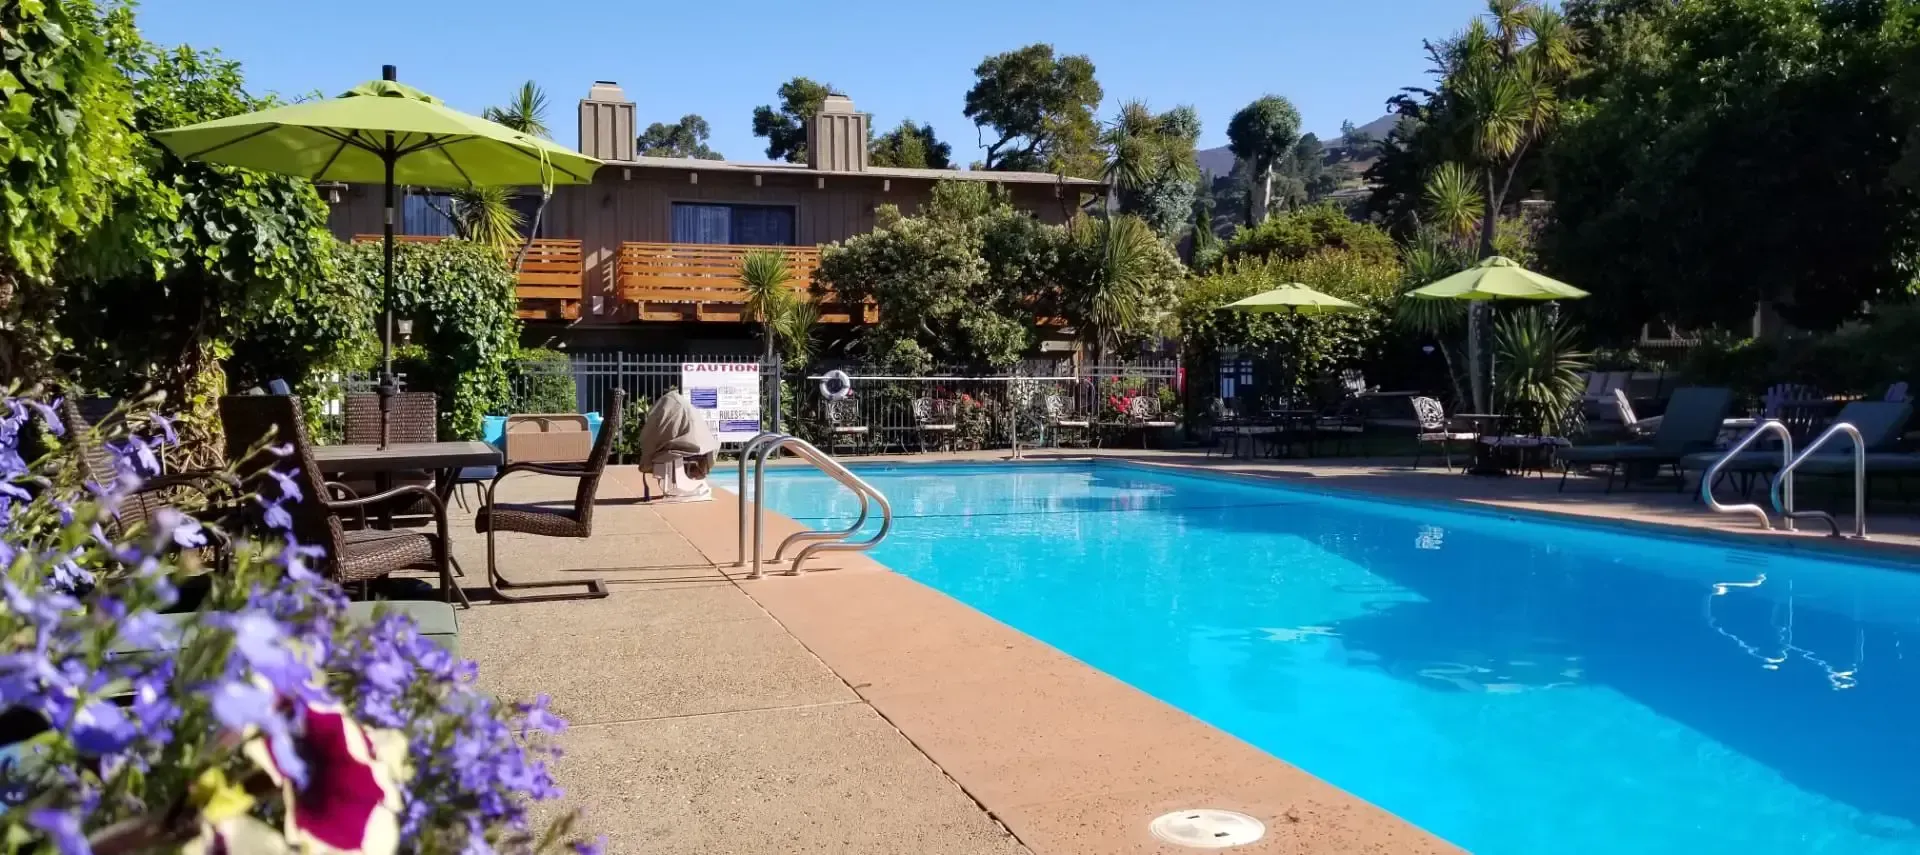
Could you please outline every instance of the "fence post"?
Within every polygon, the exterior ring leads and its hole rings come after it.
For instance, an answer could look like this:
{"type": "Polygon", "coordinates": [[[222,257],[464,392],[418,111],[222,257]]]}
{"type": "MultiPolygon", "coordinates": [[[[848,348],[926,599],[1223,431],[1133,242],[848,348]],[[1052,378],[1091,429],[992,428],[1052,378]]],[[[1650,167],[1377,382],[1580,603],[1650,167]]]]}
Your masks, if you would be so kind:
{"type": "MultiPolygon", "coordinates": [[[[771,418],[771,427],[767,429],[773,433],[779,433],[781,429],[781,398],[783,382],[783,357],[776,352],[773,356],[770,394],[766,397],[770,400],[771,418]]],[[[766,380],[766,370],[769,366],[765,362],[761,363],[764,383],[766,380]]]]}

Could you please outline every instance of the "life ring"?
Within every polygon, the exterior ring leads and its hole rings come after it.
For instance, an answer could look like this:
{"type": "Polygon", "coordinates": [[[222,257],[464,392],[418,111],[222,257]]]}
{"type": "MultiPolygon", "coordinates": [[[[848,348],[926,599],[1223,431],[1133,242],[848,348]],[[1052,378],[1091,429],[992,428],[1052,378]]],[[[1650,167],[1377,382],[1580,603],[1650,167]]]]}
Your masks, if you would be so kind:
{"type": "Polygon", "coordinates": [[[820,394],[827,400],[842,400],[850,396],[852,391],[851,378],[843,371],[837,369],[830,371],[823,375],[819,385],[820,394]]]}

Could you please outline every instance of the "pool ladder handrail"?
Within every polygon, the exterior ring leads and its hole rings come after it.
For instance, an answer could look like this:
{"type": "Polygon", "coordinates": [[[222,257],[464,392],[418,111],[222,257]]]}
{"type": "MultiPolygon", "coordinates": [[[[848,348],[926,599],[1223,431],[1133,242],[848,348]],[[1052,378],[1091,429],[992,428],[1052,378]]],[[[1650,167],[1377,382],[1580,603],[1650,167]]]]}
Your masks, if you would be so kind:
{"type": "Polygon", "coordinates": [[[762,565],[764,520],[764,474],[767,458],[785,449],[810,463],[855,493],[861,504],[859,516],[847,529],[836,531],[803,531],[790,535],[780,543],[769,563],[779,564],[789,546],[816,540],[795,555],[788,569],[789,574],[797,575],[801,564],[817,552],[840,551],[866,551],[879,544],[890,532],[893,519],[891,506],[884,494],[847,469],[836,460],[801,438],[786,434],[761,433],[742,446],[738,465],[739,553],[734,567],[749,566],[747,547],[749,520],[747,512],[747,472],[750,466],[754,470],[751,524],[753,540],[750,579],[764,576],[762,565]],[[850,542],[846,540],[861,529],[869,517],[873,503],[881,509],[882,523],[880,529],[866,541],[850,542]]]}
{"type": "MultiPolygon", "coordinates": [[[[1702,503],[1717,513],[1749,513],[1756,516],[1765,530],[1772,530],[1774,526],[1766,509],[1754,503],[1724,505],[1714,496],[1713,487],[1726,464],[1765,434],[1778,433],[1781,444],[1783,472],[1794,460],[1792,436],[1785,424],[1778,419],[1768,419],[1760,422],[1711,465],[1701,478],[1700,487],[1702,503]]],[[[1785,488],[1785,514],[1783,522],[1784,530],[1794,531],[1792,484],[1789,480],[1785,488]]],[[[1775,507],[1781,507],[1776,495],[1775,507]]]]}
{"type": "Polygon", "coordinates": [[[1866,527],[1866,447],[1862,435],[1854,425],[1844,422],[1836,422],[1809,444],[1781,469],[1770,489],[1770,495],[1775,508],[1789,523],[1797,519],[1818,519],[1828,524],[1832,538],[1842,536],[1837,520],[1829,513],[1818,510],[1794,512],[1791,495],[1793,471],[1797,468],[1837,435],[1846,435],[1852,442],[1855,484],[1854,499],[1854,532],[1850,536],[1854,539],[1864,540],[1868,538],[1866,527]],[[1786,484],[1786,506],[1781,504],[1781,485],[1786,484]]]}

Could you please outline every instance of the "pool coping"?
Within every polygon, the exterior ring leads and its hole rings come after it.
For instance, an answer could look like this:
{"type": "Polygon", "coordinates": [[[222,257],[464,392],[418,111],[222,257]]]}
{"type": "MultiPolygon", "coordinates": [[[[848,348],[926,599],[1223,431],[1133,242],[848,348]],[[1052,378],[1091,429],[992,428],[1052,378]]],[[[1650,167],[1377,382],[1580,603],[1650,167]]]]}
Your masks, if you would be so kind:
{"type": "MultiPolygon", "coordinates": [[[[863,554],[841,552],[820,557],[806,574],[749,580],[734,567],[739,502],[728,490],[711,503],[660,505],[655,510],[852,690],[947,774],[962,791],[1034,853],[1190,853],[1191,849],[1159,843],[1148,834],[1147,823],[1160,813],[1202,807],[1233,809],[1260,818],[1269,828],[1265,840],[1233,851],[1251,853],[1457,853],[1451,843],[863,554]]],[[[765,516],[771,542],[803,528],[798,523],[770,509],[765,516]]]]}
{"type": "Polygon", "coordinates": [[[1002,460],[896,459],[866,463],[856,460],[845,461],[856,471],[867,468],[1038,466],[1108,466],[1165,472],[1182,476],[1254,484],[1351,500],[1384,502],[1406,507],[1440,507],[1449,512],[1571,526],[1596,531],[1715,545],[1728,548],[1852,562],[1908,572],[1920,572],[1920,547],[1899,543],[1754,530],[1733,530],[1696,525],[1677,520],[1668,522],[1622,517],[1608,517],[1536,507],[1521,507],[1490,500],[1411,494],[1395,491],[1342,486],[1328,482],[1336,479],[1304,473],[1232,471],[1172,461],[1157,461],[1099,455],[1084,455],[1002,460]]]}

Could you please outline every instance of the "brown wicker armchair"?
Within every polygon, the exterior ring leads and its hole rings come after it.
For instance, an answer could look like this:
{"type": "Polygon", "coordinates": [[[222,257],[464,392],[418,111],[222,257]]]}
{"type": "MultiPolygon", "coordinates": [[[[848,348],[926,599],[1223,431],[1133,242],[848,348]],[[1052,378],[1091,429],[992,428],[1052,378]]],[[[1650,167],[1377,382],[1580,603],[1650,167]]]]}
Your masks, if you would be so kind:
{"type": "Polygon", "coordinates": [[[228,454],[242,480],[270,501],[286,495],[278,481],[265,475],[269,468],[291,469],[301,497],[285,505],[293,520],[293,535],[303,544],[319,546],[326,551],[324,569],[328,576],[342,585],[375,580],[401,570],[416,569],[437,572],[447,601],[466,598],[453,581],[446,510],[439,496],[426,485],[406,484],[371,496],[338,499],[338,485],[326,483],[312,454],[312,443],[301,415],[298,399],[290,396],[229,396],[220,400],[228,454]],[[431,507],[436,527],[433,533],[420,530],[347,529],[340,514],[410,495],[417,496],[431,507]],[[292,445],[292,454],[285,460],[257,450],[264,443],[292,445]]]}
{"type": "MultiPolygon", "coordinates": [[[[387,443],[430,443],[438,440],[437,397],[433,392],[403,392],[393,396],[388,416],[387,443]]],[[[349,393],[344,397],[342,441],[347,444],[382,445],[379,395],[374,393],[349,393]]],[[[433,473],[420,470],[393,472],[384,481],[369,476],[340,478],[340,482],[355,495],[369,495],[381,491],[380,486],[421,485],[432,487],[435,482],[433,473]]],[[[403,496],[398,500],[370,509],[386,517],[399,516],[415,521],[431,518],[433,512],[430,504],[414,496],[403,496]]]]}
{"type": "MultiPolygon", "coordinates": [[[[158,475],[146,478],[133,492],[123,498],[113,518],[104,524],[109,534],[118,537],[134,526],[151,524],[161,509],[174,507],[170,499],[182,490],[198,493],[206,500],[207,506],[192,514],[204,522],[217,522],[223,507],[222,502],[237,498],[241,493],[239,481],[231,474],[219,471],[201,471],[158,475]]],[[[69,397],[60,402],[60,416],[75,451],[74,460],[82,479],[99,484],[111,483],[118,477],[114,459],[105,442],[106,437],[91,424],[76,401],[69,397]]],[[[215,561],[223,561],[229,553],[226,535],[218,529],[208,529],[210,547],[215,561]]]]}
{"type": "Polygon", "coordinates": [[[484,506],[475,514],[475,530],[486,534],[488,574],[494,595],[509,602],[601,598],[609,593],[601,580],[533,582],[514,582],[501,575],[497,567],[496,532],[510,532],[556,537],[587,538],[592,534],[593,508],[598,485],[609,460],[613,443],[620,432],[625,399],[624,390],[613,390],[600,431],[585,464],[519,462],[505,465],[487,486],[484,506]],[[494,493],[502,480],[519,471],[578,479],[576,493],[572,507],[559,508],[542,505],[500,503],[494,493]],[[584,586],[584,592],[515,597],[501,589],[546,588],[584,586]]]}

